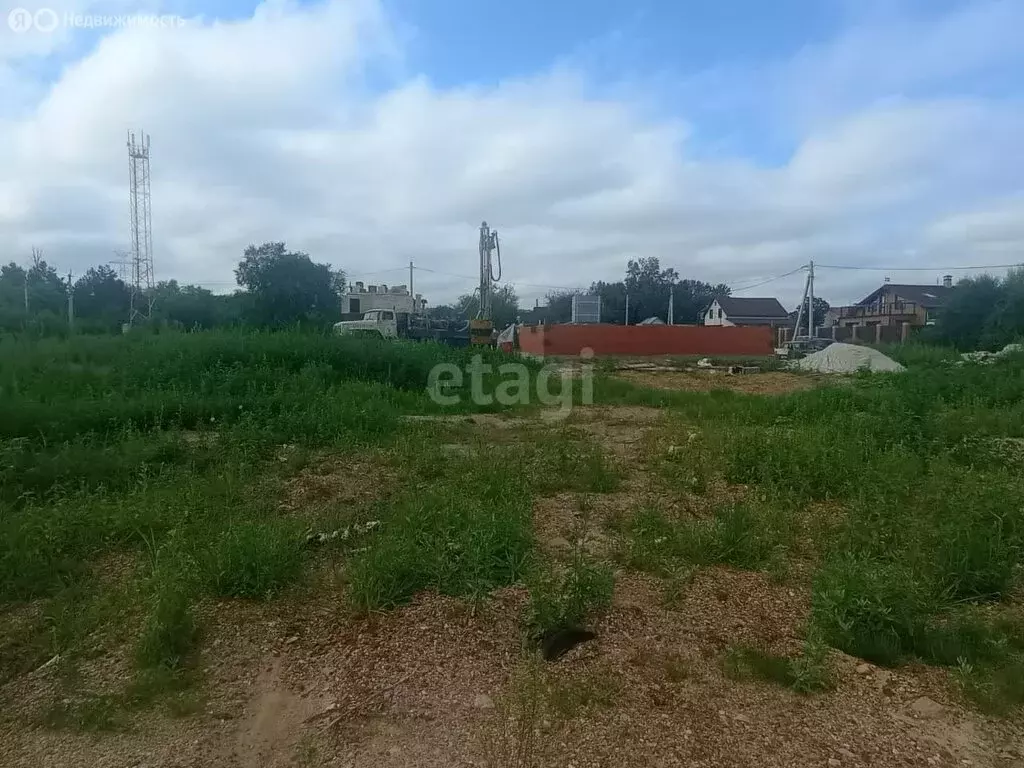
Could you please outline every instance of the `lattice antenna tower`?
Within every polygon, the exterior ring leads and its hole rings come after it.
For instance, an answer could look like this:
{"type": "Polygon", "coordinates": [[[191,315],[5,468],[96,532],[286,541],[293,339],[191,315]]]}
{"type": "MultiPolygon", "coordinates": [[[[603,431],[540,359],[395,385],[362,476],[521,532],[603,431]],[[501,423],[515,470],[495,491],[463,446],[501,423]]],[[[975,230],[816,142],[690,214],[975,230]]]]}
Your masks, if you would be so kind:
{"type": "Polygon", "coordinates": [[[148,319],[152,306],[152,290],[154,286],[154,272],[152,248],[150,175],[150,137],[143,132],[137,140],[135,133],[129,132],[127,145],[129,158],[130,186],[130,231],[131,243],[129,276],[130,280],[131,299],[129,323],[133,324],[142,319],[148,319]]]}

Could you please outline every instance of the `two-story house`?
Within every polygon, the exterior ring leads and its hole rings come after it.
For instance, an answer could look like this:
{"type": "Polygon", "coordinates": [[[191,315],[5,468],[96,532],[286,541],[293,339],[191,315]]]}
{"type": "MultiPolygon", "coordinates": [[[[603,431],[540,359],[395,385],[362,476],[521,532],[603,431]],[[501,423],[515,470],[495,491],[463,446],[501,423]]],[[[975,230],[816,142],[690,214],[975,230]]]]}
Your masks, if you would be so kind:
{"type": "Polygon", "coordinates": [[[954,290],[951,276],[946,275],[940,285],[917,285],[886,283],[852,306],[832,308],[829,320],[840,327],[864,327],[908,324],[912,327],[920,327],[934,323],[936,315],[954,290]]]}

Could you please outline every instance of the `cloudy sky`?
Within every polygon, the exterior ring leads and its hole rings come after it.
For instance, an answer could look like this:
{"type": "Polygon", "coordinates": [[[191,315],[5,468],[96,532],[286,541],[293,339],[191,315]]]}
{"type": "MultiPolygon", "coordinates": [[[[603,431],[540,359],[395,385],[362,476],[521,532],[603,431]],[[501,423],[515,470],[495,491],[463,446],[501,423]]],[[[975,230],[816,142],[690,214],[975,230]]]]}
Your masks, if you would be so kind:
{"type": "MultiPolygon", "coordinates": [[[[154,252],[157,278],[196,282],[224,291],[233,286],[233,267],[247,244],[279,239],[368,282],[405,283],[409,259],[420,267],[416,289],[438,304],[474,288],[477,226],[485,218],[502,233],[504,276],[529,303],[554,288],[620,278],[627,258],[654,255],[686,276],[745,288],[808,262],[880,268],[876,270],[819,270],[817,292],[836,304],[856,300],[888,276],[895,282],[934,283],[944,267],[1024,262],[1024,0],[392,0],[283,1],[199,0],[0,0],[0,260],[25,261],[34,245],[63,272],[109,261],[128,244],[128,175],[125,140],[128,129],[151,133],[154,252]],[[136,13],[174,15],[162,25],[88,27],[74,14],[114,16],[136,13]]],[[[776,295],[789,305],[797,301],[803,280],[798,273],[739,295],[776,295]]]]}

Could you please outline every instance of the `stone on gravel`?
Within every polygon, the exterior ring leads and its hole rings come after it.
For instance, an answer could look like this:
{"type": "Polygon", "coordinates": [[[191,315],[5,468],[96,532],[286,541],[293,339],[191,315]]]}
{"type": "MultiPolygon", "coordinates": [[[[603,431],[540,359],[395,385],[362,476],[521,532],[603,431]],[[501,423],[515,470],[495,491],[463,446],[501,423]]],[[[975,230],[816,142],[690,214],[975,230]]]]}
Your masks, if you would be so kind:
{"type": "Polygon", "coordinates": [[[856,672],[861,675],[866,675],[870,673],[872,669],[871,665],[866,663],[859,664],[856,669],[856,672]]]}
{"type": "Polygon", "coordinates": [[[910,706],[911,711],[919,717],[926,718],[933,718],[941,716],[944,710],[943,706],[926,696],[922,696],[915,700],[910,706]]]}
{"type": "Polygon", "coordinates": [[[485,694],[478,694],[474,697],[473,706],[478,709],[493,709],[495,705],[491,697],[485,694]]]}

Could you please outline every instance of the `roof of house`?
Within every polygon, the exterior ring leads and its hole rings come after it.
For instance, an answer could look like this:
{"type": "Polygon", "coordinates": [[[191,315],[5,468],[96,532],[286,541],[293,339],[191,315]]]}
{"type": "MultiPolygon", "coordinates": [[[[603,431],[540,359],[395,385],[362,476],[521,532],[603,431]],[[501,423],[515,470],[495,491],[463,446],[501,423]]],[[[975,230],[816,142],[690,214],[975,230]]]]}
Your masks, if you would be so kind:
{"type": "Polygon", "coordinates": [[[518,317],[519,321],[526,324],[540,324],[554,314],[549,306],[544,306],[534,307],[527,310],[519,310],[518,317]]]}
{"type": "Polygon", "coordinates": [[[886,283],[857,303],[857,305],[869,305],[877,302],[883,292],[887,289],[904,301],[912,302],[922,307],[929,308],[939,307],[943,305],[955,289],[951,287],[947,287],[940,285],[915,285],[886,283]]]}
{"type": "Polygon", "coordinates": [[[742,318],[748,320],[759,319],[784,319],[788,317],[788,313],[776,298],[743,298],[720,296],[715,299],[730,319],[742,318]]]}

